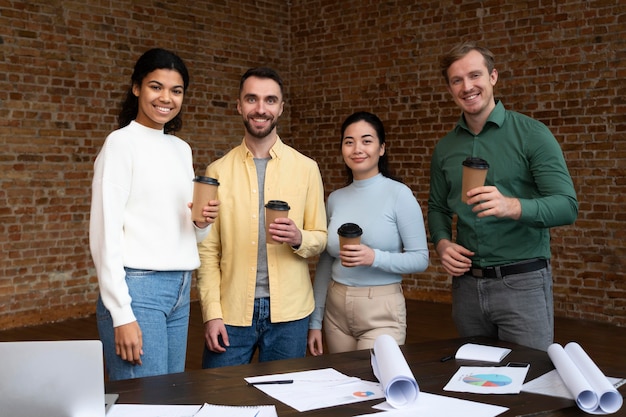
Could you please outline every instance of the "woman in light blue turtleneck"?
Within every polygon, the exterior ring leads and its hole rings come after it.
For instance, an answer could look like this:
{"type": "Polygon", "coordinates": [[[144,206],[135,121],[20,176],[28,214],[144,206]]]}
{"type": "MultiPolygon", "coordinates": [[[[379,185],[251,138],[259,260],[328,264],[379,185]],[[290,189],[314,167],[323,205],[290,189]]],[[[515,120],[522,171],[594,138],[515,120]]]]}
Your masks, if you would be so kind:
{"type": "Polygon", "coordinates": [[[308,343],[312,355],[322,355],[322,321],[328,350],[333,353],[373,347],[375,339],[382,334],[390,334],[400,345],[406,341],[406,307],[401,285],[402,275],[424,271],[428,266],[428,249],[422,211],[411,190],[390,173],[385,146],[385,134],[383,124],[376,115],[366,112],[357,112],[346,118],[341,129],[341,150],[348,174],[348,185],[331,193],[327,203],[328,229],[328,244],[317,265],[314,284],[315,308],[310,321],[308,343]],[[356,223],[363,231],[360,244],[339,246],[337,230],[343,223],[356,223]]]}

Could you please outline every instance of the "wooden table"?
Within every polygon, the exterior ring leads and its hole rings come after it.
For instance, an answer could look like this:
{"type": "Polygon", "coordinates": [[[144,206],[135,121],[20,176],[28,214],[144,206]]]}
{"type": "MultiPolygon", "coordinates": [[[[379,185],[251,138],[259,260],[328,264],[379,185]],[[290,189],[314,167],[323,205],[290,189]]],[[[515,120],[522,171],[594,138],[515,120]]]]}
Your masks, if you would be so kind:
{"type": "MultiPolygon", "coordinates": [[[[153,404],[200,404],[250,405],[275,404],[279,417],[297,416],[306,417],[344,417],[379,412],[371,407],[383,400],[375,400],[323,409],[299,412],[246,384],[244,377],[327,368],[333,368],[349,376],[358,377],[365,380],[376,381],[371,368],[369,350],[311,357],[195,371],[123,381],[107,382],[106,393],[119,393],[119,403],[153,404]]],[[[522,416],[534,415],[563,417],[568,416],[589,416],[576,407],[573,401],[559,398],[527,393],[516,395],[484,395],[464,393],[444,392],[443,388],[460,366],[494,366],[494,364],[451,360],[442,363],[441,358],[453,354],[464,343],[470,342],[512,348],[511,352],[500,365],[505,365],[508,361],[531,363],[526,382],[554,369],[547,353],[509,343],[481,338],[464,338],[405,345],[401,349],[417,381],[421,391],[508,407],[509,411],[500,416],[522,416]]],[[[623,357],[615,358],[592,358],[607,376],[626,377],[626,362],[623,357]]],[[[626,416],[625,407],[611,416],[626,416]]],[[[626,387],[621,387],[620,392],[623,396],[626,387]]]]}

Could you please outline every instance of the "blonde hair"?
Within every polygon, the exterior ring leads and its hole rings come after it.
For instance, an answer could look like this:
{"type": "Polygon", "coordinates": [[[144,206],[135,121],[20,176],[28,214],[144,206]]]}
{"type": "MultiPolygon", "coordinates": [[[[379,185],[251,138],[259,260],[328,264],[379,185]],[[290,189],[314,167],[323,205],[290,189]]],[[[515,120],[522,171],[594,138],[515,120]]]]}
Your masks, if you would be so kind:
{"type": "Polygon", "coordinates": [[[495,55],[488,49],[478,45],[472,41],[466,41],[455,46],[445,55],[441,58],[440,66],[441,72],[447,84],[449,83],[448,70],[452,64],[462,58],[470,52],[474,50],[479,52],[483,57],[489,74],[491,74],[495,66],[495,55]]]}

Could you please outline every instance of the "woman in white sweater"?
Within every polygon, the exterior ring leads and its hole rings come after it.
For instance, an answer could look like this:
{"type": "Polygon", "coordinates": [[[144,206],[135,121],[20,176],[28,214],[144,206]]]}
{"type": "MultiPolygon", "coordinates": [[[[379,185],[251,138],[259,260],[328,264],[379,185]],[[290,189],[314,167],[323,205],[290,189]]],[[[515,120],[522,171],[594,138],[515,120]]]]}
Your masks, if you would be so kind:
{"type": "Polygon", "coordinates": [[[386,151],[384,127],[379,117],[367,112],[357,112],[346,118],[341,129],[341,150],[348,174],[348,185],[331,193],[327,201],[328,241],[326,250],[320,257],[316,270],[314,285],[315,307],[309,326],[308,348],[313,355],[322,354],[322,321],[328,349],[332,353],[361,349],[372,348],[376,338],[382,334],[391,335],[400,345],[406,341],[406,307],[401,285],[402,275],[424,271],[428,266],[429,255],[422,211],[411,190],[390,173],[386,151]],[[339,246],[338,228],[347,223],[357,224],[362,230],[361,243],[339,246]]]}
{"type": "Polygon", "coordinates": [[[137,61],[131,78],[132,82],[119,115],[119,128],[109,135],[95,161],[90,222],[90,247],[98,278],[100,293],[97,305],[97,319],[99,332],[104,348],[106,366],[110,380],[116,380],[184,371],[189,310],[191,272],[200,265],[196,244],[205,237],[217,215],[218,202],[214,201],[202,209],[206,222],[192,223],[190,209],[192,198],[194,173],[190,145],[172,134],[182,128],[181,109],[189,80],[187,68],[181,59],[171,52],[157,48],[146,52],[137,61]]]}

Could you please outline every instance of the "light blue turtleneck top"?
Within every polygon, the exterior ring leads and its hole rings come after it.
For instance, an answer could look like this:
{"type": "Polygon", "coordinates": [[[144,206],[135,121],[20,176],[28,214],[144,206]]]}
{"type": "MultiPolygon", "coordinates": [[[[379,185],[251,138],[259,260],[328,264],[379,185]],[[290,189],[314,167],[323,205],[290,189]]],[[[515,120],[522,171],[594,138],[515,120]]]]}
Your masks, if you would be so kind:
{"type": "Polygon", "coordinates": [[[428,267],[429,255],[422,211],[410,188],[403,184],[379,174],[364,180],[355,180],[349,185],[331,193],[327,202],[328,232],[328,241],[326,250],[322,253],[316,269],[314,285],[315,309],[311,317],[310,329],[321,329],[328,286],[331,280],[349,286],[377,286],[401,282],[402,275],[423,271],[428,267]],[[374,263],[370,266],[346,267],[342,266],[339,257],[339,242],[337,230],[343,223],[356,223],[363,229],[361,243],[373,249],[375,253],[374,263]]]}

